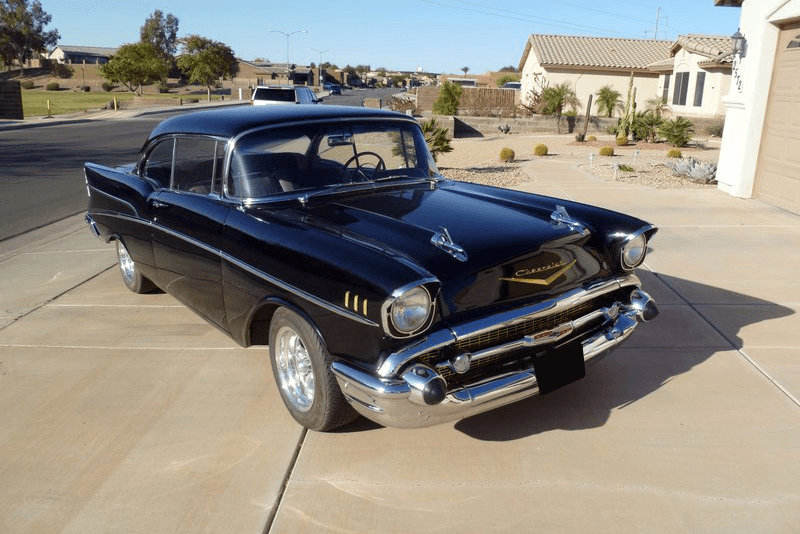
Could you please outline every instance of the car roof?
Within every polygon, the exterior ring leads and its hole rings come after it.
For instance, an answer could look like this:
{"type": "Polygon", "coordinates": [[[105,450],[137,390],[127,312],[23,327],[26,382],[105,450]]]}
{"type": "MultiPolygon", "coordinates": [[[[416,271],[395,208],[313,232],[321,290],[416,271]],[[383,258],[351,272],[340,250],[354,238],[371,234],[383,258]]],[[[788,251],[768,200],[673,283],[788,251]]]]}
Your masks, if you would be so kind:
{"type": "Polygon", "coordinates": [[[159,136],[171,134],[187,134],[208,135],[229,138],[259,127],[310,121],[384,119],[416,122],[413,118],[396,112],[361,107],[324,105],[312,106],[248,106],[242,105],[187,113],[168,118],[157,125],[147,138],[147,143],[159,136]]]}

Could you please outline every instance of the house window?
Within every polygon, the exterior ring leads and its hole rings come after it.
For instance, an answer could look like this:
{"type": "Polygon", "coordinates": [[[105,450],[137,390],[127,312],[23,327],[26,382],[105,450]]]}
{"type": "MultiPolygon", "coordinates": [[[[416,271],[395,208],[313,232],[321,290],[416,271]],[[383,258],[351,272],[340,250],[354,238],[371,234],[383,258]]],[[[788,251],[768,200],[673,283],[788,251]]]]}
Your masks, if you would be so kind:
{"type": "Polygon", "coordinates": [[[790,41],[787,47],[788,49],[799,48],[800,48],[800,35],[799,35],[794,38],[794,39],[790,41]]]}
{"type": "Polygon", "coordinates": [[[687,95],[689,80],[689,73],[687,72],[676,73],[675,85],[672,103],[674,105],[686,105],[687,95]]]}
{"type": "Polygon", "coordinates": [[[665,103],[668,102],[669,92],[670,82],[671,78],[671,74],[665,74],[664,84],[663,89],[662,98],[665,103]]]}
{"type": "Polygon", "coordinates": [[[702,106],[703,97],[704,83],[706,72],[698,72],[696,80],[694,99],[694,106],[698,107],[702,106]]]}

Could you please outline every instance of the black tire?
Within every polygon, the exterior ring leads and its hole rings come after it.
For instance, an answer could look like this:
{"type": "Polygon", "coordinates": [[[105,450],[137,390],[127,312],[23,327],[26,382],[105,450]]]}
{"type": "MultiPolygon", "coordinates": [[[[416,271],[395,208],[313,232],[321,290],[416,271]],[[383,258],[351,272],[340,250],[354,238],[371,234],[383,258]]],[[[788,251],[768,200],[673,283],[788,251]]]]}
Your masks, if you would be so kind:
{"type": "Polygon", "coordinates": [[[307,321],[296,313],[286,308],[279,308],[275,313],[270,325],[269,338],[269,350],[272,369],[283,402],[295,420],[308,429],[318,431],[329,431],[353,421],[358,415],[345,399],[331,370],[332,359],[320,337],[307,321]]]}
{"type": "Polygon", "coordinates": [[[156,286],[148,279],[142,275],[135,261],[133,260],[121,239],[117,239],[116,244],[119,268],[123,281],[128,289],[135,293],[149,293],[157,290],[156,286]]]}

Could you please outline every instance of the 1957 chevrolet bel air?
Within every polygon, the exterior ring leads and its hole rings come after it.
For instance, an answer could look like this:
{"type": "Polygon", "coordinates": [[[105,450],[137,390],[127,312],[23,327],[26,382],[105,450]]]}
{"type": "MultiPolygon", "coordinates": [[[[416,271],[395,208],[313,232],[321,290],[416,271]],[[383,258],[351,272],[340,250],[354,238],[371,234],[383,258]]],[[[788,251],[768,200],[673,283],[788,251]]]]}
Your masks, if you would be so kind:
{"type": "Polygon", "coordinates": [[[314,430],[330,430],[351,421],[358,413],[383,425],[405,427],[430,425],[479,413],[536,394],[545,394],[583,377],[586,365],[630,337],[638,323],[653,319],[659,311],[634,274],[657,228],[636,218],[583,204],[492,187],[451,181],[440,176],[418,123],[411,117],[385,111],[333,106],[284,107],[231,108],[185,114],[165,120],[152,131],[136,163],[114,169],[87,162],[85,174],[89,196],[87,223],[101,239],[116,243],[122,279],[132,292],[166,291],[244,346],[269,344],[269,358],[284,404],[299,423],[314,430]]]}

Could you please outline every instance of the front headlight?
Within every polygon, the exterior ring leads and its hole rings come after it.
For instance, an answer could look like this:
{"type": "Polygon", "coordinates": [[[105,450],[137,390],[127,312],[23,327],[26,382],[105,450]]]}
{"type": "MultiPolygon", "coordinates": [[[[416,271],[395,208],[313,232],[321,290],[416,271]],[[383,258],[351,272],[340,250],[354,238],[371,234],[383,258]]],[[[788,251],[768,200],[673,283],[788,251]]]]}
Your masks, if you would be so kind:
{"type": "Polygon", "coordinates": [[[624,269],[631,270],[641,264],[645,258],[647,245],[647,239],[644,233],[642,232],[628,238],[624,243],[621,249],[621,264],[624,269]]]}
{"type": "Polygon", "coordinates": [[[422,328],[426,323],[429,318],[431,311],[431,296],[425,287],[421,286],[417,286],[407,291],[406,291],[396,298],[391,305],[390,310],[390,315],[393,327],[399,332],[403,334],[411,334],[422,328]]]}

